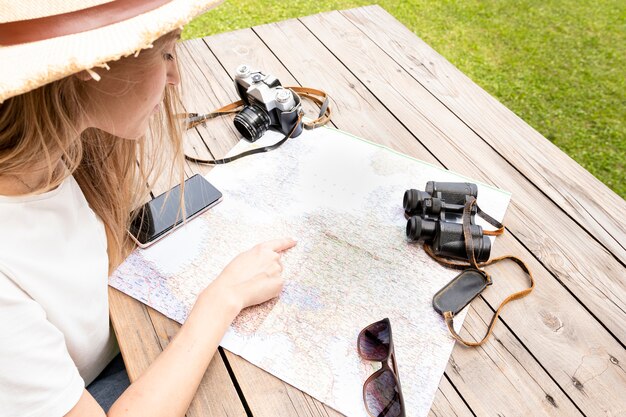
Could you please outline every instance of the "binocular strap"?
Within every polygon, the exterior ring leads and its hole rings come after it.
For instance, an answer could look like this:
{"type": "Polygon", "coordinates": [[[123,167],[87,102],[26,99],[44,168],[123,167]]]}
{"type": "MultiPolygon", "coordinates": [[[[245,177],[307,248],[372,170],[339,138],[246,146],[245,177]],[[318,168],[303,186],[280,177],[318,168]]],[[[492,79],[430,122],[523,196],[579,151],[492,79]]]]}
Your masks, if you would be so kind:
{"type": "MultiPolygon", "coordinates": [[[[458,341],[464,345],[473,347],[482,345],[489,337],[504,306],[511,301],[522,298],[531,293],[535,286],[535,282],[532,273],[526,263],[518,257],[511,255],[507,255],[495,258],[486,262],[481,263],[477,263],[475,258],[473,240],[470,232],[471,210],[472,206],[476,203],[476,199],[472,197],[465,205],[463,216],[463,224],[466,253],[469,254],[469,263],[451,261],[433,254],[432,248],[428,244],[424,243],[424,249],[427,254],[442,265],[456,269],[467,269],[468,267],[477,269],[483,272],[489,281],[492,277],[481,268],[504,260],[511,260],[517,264],[528,276],[530,283],[528,288],[512,294],[503,300],[494,314],[484,337],[478,342],[472,342],[464,340],[454,329],[453,325],[454,313],[451,311],[442,312],[447,326],[452,336],[458,341]]],[[[497,235],[503,234],[504,226],[485,213],[478,209],[478,214],[498,229],[489,233],[485,232],[484,234],[497,235]]]]}

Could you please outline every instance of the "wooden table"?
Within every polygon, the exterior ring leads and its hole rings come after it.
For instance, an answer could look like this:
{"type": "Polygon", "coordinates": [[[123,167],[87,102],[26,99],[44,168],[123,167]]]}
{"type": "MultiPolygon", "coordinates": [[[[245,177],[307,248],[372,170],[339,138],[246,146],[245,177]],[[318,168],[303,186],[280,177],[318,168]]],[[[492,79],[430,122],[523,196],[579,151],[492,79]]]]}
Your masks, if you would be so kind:
{"type": "MultiPolygon", "coordinates": [[[[185,104],[189,111],[206,112],[238,99],[232,81],[234,69],[244,62],[277,76],[284,85],[300,85],[324,89],[334,98],[333,125],[340,129],[514,193],[505,220],[508,232],[497,240],[493,256],[512,252],[527,261],[537,280],[536,290],[528,297],[507,306],[491,340],[480,348],[468,349],[456,344],[429,415],[433,416],[539,416],[626,416],[626,202],[474,83],[380,7],[372,6],[345,11],[336,11],[184,42],[180,46],[185,104]]],[[[335,411],[222,348],[213,358],[187,416],[337,416],[335,411]]],[[[131,380],[137,378],[173,337],[180,325],[115,290],[110,290],[111,316],[131,380]]],[[[525,286],[524,278],[515,266],[499,264],[490,268],[496,283],[472,303],[461,334],[468,338],[480,339],[495,308],[505,296],[525,286]]],[[[187,149],[203,156],[222,157],[236,142],[238,136],[230,119],[224,118],[189,133],[187,149]]],[[[189,164],[187,174],[207,171],[189,164]]],[[[155,185],[155,192],[166,190],[167,184],[155,185]]]]}

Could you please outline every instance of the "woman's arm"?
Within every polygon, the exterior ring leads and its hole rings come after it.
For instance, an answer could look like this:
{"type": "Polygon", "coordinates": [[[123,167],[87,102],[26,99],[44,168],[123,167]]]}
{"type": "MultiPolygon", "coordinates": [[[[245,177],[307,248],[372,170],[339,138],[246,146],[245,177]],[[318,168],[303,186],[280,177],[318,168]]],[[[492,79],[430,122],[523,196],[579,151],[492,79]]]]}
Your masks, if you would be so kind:
{"type": "MultiPolygon", "coordinates": [[[[281,277],[282,267],[280,261],[281,253],[295,245],[295,241],[288,239],[281,239],[260,244],[236,257],[224,270],[199,296],[189,316],[177,335],[142,376],[130,386],[111,407],[108,416],[184,416],[201,380],[227,328],[242,308],[263,302],[278,295],[284,282],[281,277]]],[[[66,416],[103,416],[104,412],[89,393],[85,390],[79,402],[66,416]]]]}

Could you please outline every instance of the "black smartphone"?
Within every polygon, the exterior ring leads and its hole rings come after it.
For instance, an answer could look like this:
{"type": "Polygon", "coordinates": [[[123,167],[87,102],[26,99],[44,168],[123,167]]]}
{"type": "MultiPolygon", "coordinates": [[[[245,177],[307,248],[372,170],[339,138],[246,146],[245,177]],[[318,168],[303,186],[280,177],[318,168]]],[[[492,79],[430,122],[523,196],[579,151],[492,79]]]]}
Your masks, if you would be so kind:
{"type": "Polygon", "coordinates": [[[168,191],[156,197],[139,208],[132,213],[133,221],[129,230],[130,234],[140,247],[146,248],[174,230],[183,223],[183,218],[190,220],[222,201],[222,193],[200,175],[196,174],[185,181],[184,190],[185,216],[180,206],[180,184],[168,191]]]}

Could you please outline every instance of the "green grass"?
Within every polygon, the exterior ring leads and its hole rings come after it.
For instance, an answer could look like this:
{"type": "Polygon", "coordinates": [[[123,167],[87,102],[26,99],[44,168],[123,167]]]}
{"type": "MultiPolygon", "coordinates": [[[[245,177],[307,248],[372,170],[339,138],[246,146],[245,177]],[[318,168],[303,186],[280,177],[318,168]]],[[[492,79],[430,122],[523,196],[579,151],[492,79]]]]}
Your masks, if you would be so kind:
{"type": "MultiPolygon", "coordinates": [[[[471,78],[621,196],[626,197],[626,0],[587,0],[474,0],[458,1],[426,0],[395,1],[379,0],[379,4],[471,78]]],[[[332,10],[339,10],[370,4],[374,1],[273,1],[227,0],[224,4],[191,22],[184,31],[183,38],[192,38],[332,10]]]]}

